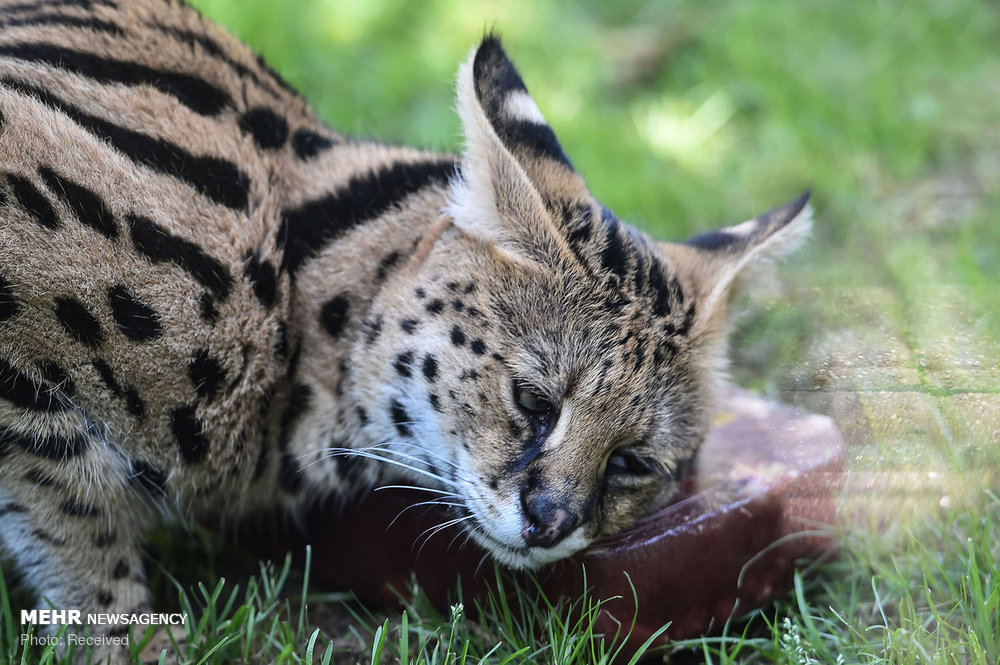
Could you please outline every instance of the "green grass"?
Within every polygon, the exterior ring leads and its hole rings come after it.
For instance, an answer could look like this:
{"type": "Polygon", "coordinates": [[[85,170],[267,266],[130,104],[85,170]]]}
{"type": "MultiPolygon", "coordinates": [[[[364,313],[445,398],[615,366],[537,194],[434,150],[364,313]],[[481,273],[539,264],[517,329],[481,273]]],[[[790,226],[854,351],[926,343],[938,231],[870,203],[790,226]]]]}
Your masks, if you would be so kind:
{"type": "MultiPolygon", "coordinates": [[[[963,0],[908,2],[677,2],[623,1],[466,3],[394,0],[288,1],[200,0],[195,4],[250,43],[310,99],[331,125],[345,132],[451,150],[460,144],[451,91],[455,68],[486,29],[497,28],[544,113],[593,192],[620,215],[660,238],[672,239],[751,216],[812,186],[818,215],[813,243],[752,292],[732,339],[736,381],[835,418],[848,444],[847,487],[842,498],[842,557],[812,569],[786,598],[727,625],[723,633],[671,646],[678,662],[999,663],[1000,651],[1000,504],[997,500],[1000,428],[1000,141],[996,99],[1000,98],[1000,16],[994,4],[963,0]]],[[[565,606],[551,607],[530,588],[516,590],[514,607],[493,599],[473,618],[469,608],[439,616],[420,594],[404,609],[376,615],[338,596],[307,596],[310,612],[302,613],[303,579],[283,567],[246,575],[219,553],[219,539],[205,534],[154,549],[165,570],[189,569],[178,587],[160,574],[158,599],[190,610],[199,621],[189,626],[191,662],[355,662],[382,653],[384,663],[593,663],[615,648],[565,606]]],[[[0,588],[0,662],[54,663],[53,654],[19,651],[9,616],[29,599],[14,585],[0,588]]],[[[577,599],[576,606],[591,609],[600,599],[577,599]]]]}

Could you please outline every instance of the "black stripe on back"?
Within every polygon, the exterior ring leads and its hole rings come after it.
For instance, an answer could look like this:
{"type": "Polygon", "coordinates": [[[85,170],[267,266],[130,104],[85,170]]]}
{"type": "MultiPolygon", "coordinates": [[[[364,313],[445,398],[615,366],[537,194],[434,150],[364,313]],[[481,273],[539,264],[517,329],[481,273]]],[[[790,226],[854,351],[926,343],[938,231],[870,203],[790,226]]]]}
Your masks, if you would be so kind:
{"type": "MultiPolygon", "coordinates": [[[[198,45],[217,60],[227,66],[240,76],[248,78],[274,96],[278,96],[277,89],[271,85],[272,81],[262,78],[253,70],[229,56],[223,48],[213,39],[207,35],[158,23],[150,24],[150,26],[191,46],[198,45]]],[[[283,81],[276,81],[282,87],[288,87],[283,81]]]]}
{"type": "Polygon", "coordinates": [[[304,261],[316,255],[328,244],[365,221],[376,218],[414,192],[433,184],[444,185],[455,172],[455,165],[452,159],[436,159],[431,161],[412,163],[397,162],[367,174],[353,177],[345,187],[320,199],[308,202],[298,208],[286,212],[279,233],[279,244],[284,246],[283,266],[293,277],[304,261]]]}
{"type": "Polygon", "coordinates": [[[14,12],[33,11],[45,9],[50,9],[56,6],[60,6],[77,7],[88,10],[92,10],[96,4],[113,8],[117,8],[117,4],[111,0],[40,0],[33,2],[25,2],[10,4],[3,7],[4,11],[10,13],[14,12]]]}
{"type": "Polygon", "coordinates": [[[247,207],[250,179],[231,162],[219,158],[193,155],[179,145],[125,128],[84,112],[78,108],[65,102],[43,89],[6,76],[0,78],[0,84],[25,95],[35,96],[44,103],[64,114],[95,135],[109,142],[117,149],[135,162],[184,181],[202,194],[216,202],[233,209],[242,210],[247,207]]]}
{"type": "Polygon", "coordinates": [[[128,86],[138,86],[147,85],[175,98],[198,114],[210,116],[215,116],[233,103],[227,92],[194,75],[163,69],[157,69],[135,62],[107,58],[94,54],[45,43],[0,44],[0,56],[42,64],[67,71],[93,80],[102,84],[120,84],[128,86]]]}
{"type": "Polygon", "coordinates": [[[102,198],[93,191],[68,179],[61,176],[48,166],[41,166],[38,170],[40,175],[50,189],[62,198],[74,212],[79,221],[95,230],[111,240],[117,238],[118,230],[113,215],[102,198]]]}
{"type": "Polygon", "coordinates": [[[100,32],[104,32],[119,37],[124,36],[124,32],[121,27],[113,23],[92,17],[80,17],[51,13],[42,13],[26,17],[14,18],[0,21],[0,29],[39,25],[89,29],[100,32]]]}
{"type": "Polygon", "coordinates": [[[207,254],[198,245],[170,233],[147,218],[138,215],[130,214],[127,218],[131,231],[132,240],[138,252],[155,262],[170,262],[180,267],[219,298],[224,298],[229,294],[233,279],[221,263],[207,254]]]}

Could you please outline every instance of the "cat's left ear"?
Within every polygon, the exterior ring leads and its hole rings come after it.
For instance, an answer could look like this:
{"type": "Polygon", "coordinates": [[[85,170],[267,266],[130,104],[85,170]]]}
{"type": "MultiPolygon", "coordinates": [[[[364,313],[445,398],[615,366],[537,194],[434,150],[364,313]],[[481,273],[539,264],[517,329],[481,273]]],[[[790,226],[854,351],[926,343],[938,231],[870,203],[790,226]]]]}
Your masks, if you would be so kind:
{"type": "Polygon", "coordinates": [[[482,41],[459,71],[457,85],[457,105],[465,139],[460,178],[454,184],[448,210],[457,226],[511,256],[536,260],[558,255],[563,241],[553,221],[551,211],[568,202],[589,199],[582,179],[573,169],[554,133],[545,120],[517,71],[495,36],[489,35],[482,41]]]}
{"type": "Polygon", "coordinates": [[[779,258],[797,249],[807,237],[812,227],[812,209],[808,202],[811,193],[807,190],[795,200],[740,224],[697,235],[682,243],[659,243],[660,250],[669,257],[671,263],[696,295],[696,311],[691,333],[697,335],[723,330],[727,304],[753,273],[753,266],[779,258]]]}

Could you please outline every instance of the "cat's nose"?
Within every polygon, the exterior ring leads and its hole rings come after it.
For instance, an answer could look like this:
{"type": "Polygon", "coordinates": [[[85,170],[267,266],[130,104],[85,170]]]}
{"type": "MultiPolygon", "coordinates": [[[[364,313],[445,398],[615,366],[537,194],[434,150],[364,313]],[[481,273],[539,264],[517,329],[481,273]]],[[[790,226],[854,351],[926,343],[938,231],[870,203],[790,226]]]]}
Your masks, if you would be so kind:
{"type": "Polygon", "coordinates": [[[577,526],[579,519],[578,515],[574,512],[544,493],[524,501],[525,525],[522,532],[522,536],[527,545],[547,548],[555,545],[564,539],[577,526]]]}

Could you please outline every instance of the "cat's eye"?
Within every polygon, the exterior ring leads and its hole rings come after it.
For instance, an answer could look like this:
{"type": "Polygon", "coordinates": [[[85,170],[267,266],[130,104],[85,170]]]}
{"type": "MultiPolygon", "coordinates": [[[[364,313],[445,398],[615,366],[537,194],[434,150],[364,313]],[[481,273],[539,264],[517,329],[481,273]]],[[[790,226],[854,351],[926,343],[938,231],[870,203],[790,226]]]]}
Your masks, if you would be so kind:
{"type": "Polygon", "coordinates": [[[621,451],[613,454],[608,458],[607,465],[607,469],[608,473],[625,474],[635,476],[642,476],[649,475],[656,472],[657,468],[656,462],[649,458],[641,457],[627,451],[621,451]]]}
{"type": "Polygon", "coordinates": [[[551,412],[553,408],[552,403],[535,389],[527,385],[515,382],[513,387],[514,399],[520,408],[532,415],[541,416],[551,412]]]}

